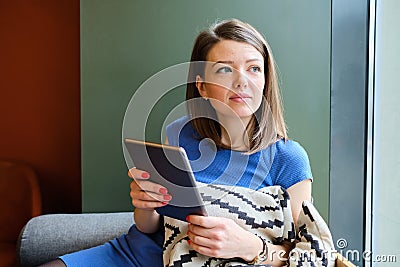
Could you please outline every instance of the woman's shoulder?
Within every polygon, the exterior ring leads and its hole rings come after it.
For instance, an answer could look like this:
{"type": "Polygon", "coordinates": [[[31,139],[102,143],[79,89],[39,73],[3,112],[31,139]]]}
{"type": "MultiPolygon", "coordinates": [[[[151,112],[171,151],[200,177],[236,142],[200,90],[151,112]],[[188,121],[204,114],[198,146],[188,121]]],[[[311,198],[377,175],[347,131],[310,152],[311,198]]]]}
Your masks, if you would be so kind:
{"type": "Polygon", "coordinates": [[[276,141],[275,147],[276,151],[275,152],[275,156],[285,160],[291,160],[305,158],[306,158],[308,162],[308,156],[306,151],[301,144],[296,141],[292,140],[286,140],[286,141],[281,139],[277,143],[276,141]]]}
{"type": "Polygon", "coordinates": [[[273,156],[273,162],[271,168],[271,172],[273,179],[273,185],[279,185],[287,189],[291,186],[303,180],[308,179],[312,179],[312,174],[309,159],[306,150],[298,142],[291,140],[280,140],[274,144],[275,150],[273,156]]]}
{"type": "Polygon", "coordinates": [[[293,140],[285,140],[281,139],[277,141],[277,142],[263,150],[262,153],[264,160],[270,164],[277,169],[291,165],[291,166],[296,165],[309,165],[309,160],[308,155],[306,151],[301,144],[293,140]]]}
{"type": "Polygon", "coordinates": [[[186,116],[183,116],[177,119],[170,123],[166,126],[167,130],[169,128],[180,128],[186,125],[189,121],[189,116],[185,115],[186,116]]]}
{"type": "Polygon", "coordinates": [[[178,133],[188,124],[190,124],[189,118],[187,115],[179,118],[168,124],[166,128],[167,133],[167,135],[169,131],[170,132],[178,133]]]}

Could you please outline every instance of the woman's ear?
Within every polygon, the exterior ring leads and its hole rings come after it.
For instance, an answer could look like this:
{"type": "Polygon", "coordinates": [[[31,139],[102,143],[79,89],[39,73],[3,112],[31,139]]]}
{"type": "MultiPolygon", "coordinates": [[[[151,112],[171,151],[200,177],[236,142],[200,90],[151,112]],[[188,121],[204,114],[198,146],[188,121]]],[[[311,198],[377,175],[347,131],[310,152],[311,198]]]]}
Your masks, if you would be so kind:
{"type": "Polygon", "coordinates": [[[196,86],[200,95],[200,96],[205,97],[207,97],[206,91],[204,87],[205,83],[201,77],[199,76],[201,75],[196,75],[196,86]]]}

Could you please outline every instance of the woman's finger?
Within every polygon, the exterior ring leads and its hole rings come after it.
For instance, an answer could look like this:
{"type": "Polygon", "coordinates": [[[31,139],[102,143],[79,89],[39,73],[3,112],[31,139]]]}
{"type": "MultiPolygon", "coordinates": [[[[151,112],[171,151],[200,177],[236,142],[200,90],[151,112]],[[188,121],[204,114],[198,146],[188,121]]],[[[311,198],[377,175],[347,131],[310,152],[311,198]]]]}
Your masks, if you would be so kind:
{"type": "Polygon", "coordinates": [[[129,169],[128,174],[128,176],[134,179],[146,179],[150,178],[150,176],[148,172],[141,170],[138,169],[134,167],[134,168],[129,169]]]}
{"type": "Polygon", "coordinates": [[[197,225],[206,228],[213,228],[218,226],[221,225],[221,220],[223,220],[223,218],[209,216],[195,215],[191,215],[187,216],[186,220],[191,224],[197,225]]]}
{"type": "Polygon", "coordinates": [[[213,257],[217,257],[216,249],[205,246],[200,245],[196,243],[191,240],[188,240],[188,243],[190,247],[199,253],[208,256],[213,257]]]}
{"type": "Polygon", "coordinates": [[[168,204],[168,202],[152,201],[146,201],[134,199],[132,199],[132,205],[136,207],[136,208],[145,209],[153,209],[158,208],[164,206],[168,204]]]}
{"type": "Polygon", "coordinates": [[[188,226],[188,232],[191,232],[193,235],[206,237],[210,239],[211,238],[218,238],[216,235],[215,237],[212,230],[211,232],[209,228],[203,228],[205,227],[195,225],[190,223],[188,226]]]}
{"type": "Polygon", "coordinates": [[[187,232],[188,236],[191,242],[199,246],[201,246],[211,248],[213,247],[213,241],[207,237],[198,235],[196,235],[190,231],[187,232]]]}
{"type": "Polygon", "coordinates": [[[139,190],[131,190],[131,192],[130,194],[132,199],[135,199],[143,201],[158,201],[162,202],[169,201],[172,199],[172,196],[168,194],[163,195],[163,194],[154,193],[149,191],[139,190]]]}
{"type": "Polygon", "coordinates": [[[168,194],[168,190],[163,186],[152,182],[151,181],[141,180],[137,180],[135,179],[131,184],[131,189],[133,190],[132,186],[135,187],[135,185],[141,190],[155,193],[159,194],[164,195],[168,194]]]}

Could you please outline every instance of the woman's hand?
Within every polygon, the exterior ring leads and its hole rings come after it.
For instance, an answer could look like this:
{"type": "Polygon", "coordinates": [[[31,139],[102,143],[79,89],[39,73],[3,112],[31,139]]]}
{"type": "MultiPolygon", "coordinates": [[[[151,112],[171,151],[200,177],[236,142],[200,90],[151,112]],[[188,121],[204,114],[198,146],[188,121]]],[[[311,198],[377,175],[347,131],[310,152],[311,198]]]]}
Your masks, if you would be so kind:
{"type": "Polygon", "coordinates": [[[151,211],[154,211],[155,208],[161,207],[167,205],[172,198],[172,196],[168,194],[168,190],[161,185],[148,181],[150,176],[147,172],[134,168],[133,168],[128,171],[128,177],[134,178],[130,185],[130,194],[132,201],[133,206],[139,209],[151,211]]]}
{"type": "Polygon", "coordinates": [[[229,258],[240,257],[247,261],[250,261],[255,258],[262,249],[263,243],[258,237],[239,226],[232,219],[217,217],[210,217],[194,215],[189,215],[187,219],[189,223],[188,228],[188,235],[190,239],[188,242],[190,247],[199,253],[207,256],[221,258],[229,258]]]}

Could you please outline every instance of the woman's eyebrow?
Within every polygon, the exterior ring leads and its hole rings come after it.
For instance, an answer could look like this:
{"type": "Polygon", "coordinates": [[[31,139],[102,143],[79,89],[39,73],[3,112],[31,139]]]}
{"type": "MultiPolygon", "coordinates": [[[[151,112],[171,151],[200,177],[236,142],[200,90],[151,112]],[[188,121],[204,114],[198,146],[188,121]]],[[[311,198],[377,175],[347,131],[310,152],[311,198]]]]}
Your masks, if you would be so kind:
{"type": "Polygon", "coordinates": [[[231,61],[216,61],[216,62],[212,64],[212,68],[213,67],[218,64],[232,64],[235,62],[231,61]]]}
{"type": "MultiPolygon", "coordinates": [[[[216,62],[212,64],[212,68],[213,67],[218,64],[232,64],[235,62],[233,61],[216,61],[216,62]]],[[[262,60],[258,58],[252,58],[254,59],[249,59],[245,61],[246,63],[250,62],[257,61],[261,62],[262,60]]]]}
{"type": "Polygon", "coordinates": [[[252,58],[254,59],[250,59],[246,60],[246,63],[256,61],[261,62],[262,60],[258,58],[252,58]]]}

